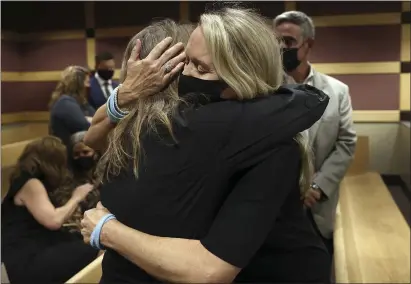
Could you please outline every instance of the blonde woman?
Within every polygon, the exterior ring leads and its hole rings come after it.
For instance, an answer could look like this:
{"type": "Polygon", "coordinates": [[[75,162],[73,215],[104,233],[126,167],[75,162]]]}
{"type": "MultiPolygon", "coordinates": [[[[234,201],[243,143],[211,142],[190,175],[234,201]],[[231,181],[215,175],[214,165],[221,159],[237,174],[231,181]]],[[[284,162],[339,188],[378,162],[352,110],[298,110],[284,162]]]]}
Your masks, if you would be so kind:
{"type": "Polygon", "coordinates": [[[49,105],[50,111],[50,134],[60,138],[67,147],[69,146],[70,136],[77,132],[86,130],[90,127],[91,118],[95,114],[95,109],[88,104],[87,97],[88,88],[90,87],[89,78],[89,72],[86,68],[79,66],[68,66],[62,73],[62,77],[52,94],[49,105]]]}
{"type": "Polygon", "coordinates": [[[125,55],[123,84],[118,94],[114,93],[111,98],[126,115],[113,127],[109,127],[114,112],[120,112],[110,102],[96,114],[85,141],[95,145],[110,132],[107,151],[102,160],[102,169],[101,204],[86,213],[82,222],[84,240],[96,248],[107,247],[103,265],[103,277],[100,283],[182,282],[191,283],[226,283],[236,281],[259,282],[327,282],[330,262],[327,251],[305,215],[301,198],[308,187],[310,178],[308,152],[298,133],[308,128],[320,118],[328,103],[328,97],[316,89],[304,86],[280,87],[283,73],[279,43],[264,19],[253,11],[226,8],[220,11],[202,15],[199,25],[191,35],[184,54],[182,44],[177,44],[166,50],[168,46],[184,40],[172,31],[158,32],[164,28],[159,25],[146,28],[131,41],[125,55]],[[184,65],[184,69],[178,81],[178,98],[174,83],[166,85],[184,65]],[[173,36],[165,39],[155,46],[165,36],[173,36]]]}

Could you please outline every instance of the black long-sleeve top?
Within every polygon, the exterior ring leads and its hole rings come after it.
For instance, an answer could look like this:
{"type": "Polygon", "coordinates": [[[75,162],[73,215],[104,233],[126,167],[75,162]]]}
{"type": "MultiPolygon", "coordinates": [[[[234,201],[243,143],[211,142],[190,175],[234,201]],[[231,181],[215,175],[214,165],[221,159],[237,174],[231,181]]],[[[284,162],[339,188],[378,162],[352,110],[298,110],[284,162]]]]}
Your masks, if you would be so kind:
{"type": "MultiPolygon", "coordinates": [[[[140,164],[140,171],[138,179],[133,176],[131,160],[129,169],[103,183],[101,190],[101,201],[124,225],[152,235],[200,240],[206,249],[218,257],[235,266],[243,268],[235,281],[268,282],[324,282],[328,280],[330,260],[323,244],[312,228],[305,214],[300,196],[299,179],[301,168],[301,152],[293,137],[313,125],[322,115],[328,103],[328,98],[324,93],[308,86],[290,86],[279,90],[273,95],[248,101],[224,101],[210,97],[208,101],[181,110],[174,120],[174,132],[178,143],[173,143],[172,139],[150,132],[141,137],[144,151],[140,164]]],[[[127,283],[158,282],[153,277],[114,251],[108,250],[104,257],[102,283],[127,283]]]]}

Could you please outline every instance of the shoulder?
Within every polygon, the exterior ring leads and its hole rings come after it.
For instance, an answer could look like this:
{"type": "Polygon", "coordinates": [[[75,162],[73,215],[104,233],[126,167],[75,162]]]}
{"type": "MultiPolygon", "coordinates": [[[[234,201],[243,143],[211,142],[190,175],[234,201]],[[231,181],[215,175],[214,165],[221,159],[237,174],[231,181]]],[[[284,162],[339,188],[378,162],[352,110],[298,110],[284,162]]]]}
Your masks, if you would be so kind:
{"type": "Polygon", "coordinates": [[[18,176],[11,181],[10,188],[8,194],[9,197],[13,197],[24,187],[28,185],[30,188],[30,185],[43,184],[41,176],[37,174],[32,174],[26,171],[22,171],[18,176]]]}
{"type": "Polygon", "coordinates": [[[319,76],[322,80],[323,82],[331,88],[336,91],[337,95],[339,93],[347,93],[349,89],[348,85],[337,79],[331,76],[318,72],[316,72],[318,77],[319,76]]]}
{"type": "Polygon", "coordinates": [[[54,107],[57,108],[58,108],[64,105],[65,105],[72,103],[76,103],[77,105],[77,101],[72,97],[68,95],[63,95],[55,102],[54,107]]]}
{"type": "Polygon", "coordinates": [[[75,98],[72,97],[68,95],[62,95],[55,103],[53,106],[52,111],[52,112],[56,113],[63,112],[61,111],[66,112],[68,108],[74,105],[79,105],[75,98]]]}

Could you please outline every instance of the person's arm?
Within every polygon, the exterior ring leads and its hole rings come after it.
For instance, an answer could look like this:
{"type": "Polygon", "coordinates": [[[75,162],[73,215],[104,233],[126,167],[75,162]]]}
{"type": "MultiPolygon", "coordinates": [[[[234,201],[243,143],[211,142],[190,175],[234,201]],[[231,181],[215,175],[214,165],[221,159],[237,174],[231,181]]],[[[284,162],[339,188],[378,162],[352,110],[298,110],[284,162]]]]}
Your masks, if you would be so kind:
{"type": "Polygon", "coordinates": [[[175,283],[231,283],[240,270],[220,259],[211,253],[197,240],[161,237],[146,234],[126,226],[115,220],[106,223],[103,228],[101,236],[101,243],[106,247],[114,250],[122,255],[154,277],[160,280],[175,283]]]}
{"type": "Polygon", "coordinates": [[[89,128],[90,124],[86,118],[79,104],[75,100],[74,98],[65,98],[56,105],[55,113],[57,118],[64,122],[64,123],[71,133],[74,133],[87,130],[89,128]]]}
{"type": "MultiPolygon", "coordinates": [[[[118,91],[118,106],[122,109],[127,108],[134,101],[140,97],[145,97],[153,95],[157,93],[170,83],[174,79],[175,79],[184,66],[184,62],[186,57],[184,51],[184,44],[178,43],[169,48],[172,39],[168,37],[156,45],[146,58],[140,60],[139,56],[141,49],[141,44],[140,40],[136,40],[136,46],[133,50],[127,63],[127,75],[118,91]],[[166,62],[174,66],[173,70],[169,73],[165,73],[163,67],[166,62]]],[[[93,118],[91,126],[85,138],[85,143],[92,148],[100,151],[105,149],[107,145],[107,136],[115,126],[110,121],[106,112],[106,105],[102,105],[97,111],[93,118]]]]}
{"type": "Polygon", "coordinates": [[[308,129],[317,121],[321,118],[329,102],[329,97],[320,90],[310,86],[304,85],[289,85],[279,89],[277,94],[264,99],[264,105],[260,101],[244,102],[242,110],[235,124],[228,133],[229,141],[225,150],[226,157],[233,165],[246,163],[253,164],[256,159],[264,159],[275,144],[286,139],[292,138],[298,133],[302,132],[308,129]],[[247,152],[247,155],[241,155],[242,152],[247,152]]]}
{"type": "Polygon", "coordinates": [[[109,134],[115,126],[115,124],[111,122],[108,116],[106,110],[107,106],[105,104],[99,108],[96,112],[92,119],[91,124],[84,138],[84,143],[95,150],[104,151],[107,146],[107,138],[109,134]]]}
{"type": "Polygon", "coordinates": [[[119,253],[154,277],[168,282],[213,283],[231,283],[237,275],[261,246],[272,228],[287,195],[294,186],[298,186],[299,160],[299,150],[297,145],[292,146],[288,145],[277,149],[271,156],[259,165],[249,170],[239,181],[225,202],[206,237],[200,241],[186,239],[159,237],[146,234],[128,227],[115,220],[107,222],[102,229],[101,240],[103,245],[119,253]],[[288,164],[283,163],[288,160],[288,164]]]}
{"type": "Polygon", "coordinates": [[[332,195],[334,190],[338,190],[338,184],[340,183],[349,167],[354,155],[357,139],[353,124],[352,115],[352,106],[348,87],[347,85],[340,97],[340,113],[339,132],[337,140],[335,144],[335,148],[322,165],[320,169],[316,174],[313,181],[321,190],[321,192],[325,194],[327,198],[332,195]]]}
{"type": "Polygon", "coordinates": [[[73,213],[81,201],[85,196],[86,193],[83,189],[84,194],[76,193],[78,194],[73,194],[72,198],[63,206],[55,208],[51,202],[44,186],[41,181],[35,178],[32,178],[27,181],[15,196],[15,202],[19,205],[24,205],[38,222],[45,227],[51,230],[59,230],[63,224],[73,213]]]}

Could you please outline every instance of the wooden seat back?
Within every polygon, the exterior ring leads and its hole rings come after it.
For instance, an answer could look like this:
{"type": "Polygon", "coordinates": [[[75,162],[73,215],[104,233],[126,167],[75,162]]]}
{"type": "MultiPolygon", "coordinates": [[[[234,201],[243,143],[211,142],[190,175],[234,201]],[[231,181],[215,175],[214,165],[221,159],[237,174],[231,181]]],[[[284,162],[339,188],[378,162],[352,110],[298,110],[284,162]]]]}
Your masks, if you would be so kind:
{"type": "Polygon", "coordinates": [[[105,254],[102,254],[70,279],[65,283],[99,283],[100,280],[102,275],[102,262],[104,255],[105,254]]]}

